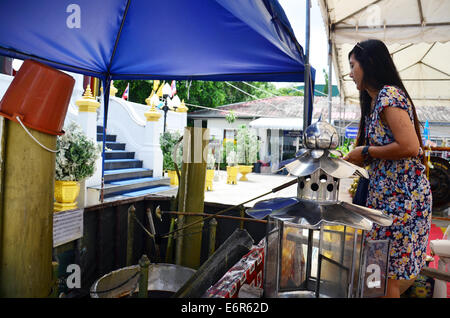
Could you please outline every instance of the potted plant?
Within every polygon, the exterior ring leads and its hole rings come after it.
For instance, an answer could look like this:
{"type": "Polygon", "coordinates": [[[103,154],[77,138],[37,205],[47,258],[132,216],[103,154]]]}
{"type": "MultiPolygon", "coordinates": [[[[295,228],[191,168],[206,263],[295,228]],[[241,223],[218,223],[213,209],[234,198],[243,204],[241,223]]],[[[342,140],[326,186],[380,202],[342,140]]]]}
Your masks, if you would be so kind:
{"type": "MultiPolygon", "coordinates": [[[[160,145],[163,155],[163,170],[166,171],[170,179],[171,186],[177,186],[179,183],[178,177],[176,173],[174,160],[173,155],[174,150],[177,143],[181,136],[177,131],[173,132],[167,131],[160,136],[160,145]]],[[[182,155],[182,145],[180,144],[177,149],[176,160],[178,168],[181,169],[182,155]]]]}
{"type": "Polygon", "coordinates": [[[250,131],[246,125],[241,125],[238,130],[237,135],[237,152],[239,167],[239,171],[243,176],[238,180],[243,181],[248,181],[246,175],[252,171],[253,165],[257,160],[258,146],[258,141],[256,136],[253,131],[250,131]]]}
{"type": "Polygon", "coordinates": [[[226,170],[227,163],[227,159],[229,152],[234,151],[236,152],[236,147],[235,140],[231,141],[224,139],[223,143],[223,147],[221,160],[219,164],[219,168],[222,170],[226,170]]]}
{"type": "Polygon", "coordinates": [[[215,164],[215,157],[214,155],[210,150],[207,157],[207,166],[206,177],[205,190],[212,191],[213,189],[212,185],[213,185],[214,174],[215,164]]]}
{"type": "Polygon", "coordinates": [[[96,166],[96,161],[99,157],[100,153],[101,145],[89,139],[79,126],[75,123],[71,123],[65,130],[65,134],[57,137],[56,147],[57,151],[56,155],[55,172],[55,211],[63,211],[77,208],[76,202],[80,189],[80,182],[94,174],[96,166]]]}
{"type": "Polygon", "coordinates": [[[237,162],[237,155],[235,151],[231,150],[227,155],[226,159],[227,163],[227,184],[237,184],[237,180],[238,167],[236,166],[237,162]]]}

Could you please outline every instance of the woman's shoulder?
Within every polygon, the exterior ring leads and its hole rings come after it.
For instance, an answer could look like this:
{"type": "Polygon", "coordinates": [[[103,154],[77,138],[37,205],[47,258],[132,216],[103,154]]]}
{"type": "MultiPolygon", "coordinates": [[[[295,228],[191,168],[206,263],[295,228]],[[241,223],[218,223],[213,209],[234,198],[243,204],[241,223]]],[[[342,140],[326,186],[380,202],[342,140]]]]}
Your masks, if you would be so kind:
{"type": "Polygon", "coordinates": [[[399,98],[406,99],[406,95],[404,91],[400,88],[396,86],[392,85],[384,85],[379,94],[380,97],[384,96],[395,97],[399,98]]]}
{"type": "Polygon", "coordinates": [[[406,95],[404,91],[398,87],[397,86],[389,85],[385,85],[380,91],[378,97],[381,108],[384,108],[388,106],[395,106],[400,107],[406,109],[408,109],[408,100],[406,95]]]}

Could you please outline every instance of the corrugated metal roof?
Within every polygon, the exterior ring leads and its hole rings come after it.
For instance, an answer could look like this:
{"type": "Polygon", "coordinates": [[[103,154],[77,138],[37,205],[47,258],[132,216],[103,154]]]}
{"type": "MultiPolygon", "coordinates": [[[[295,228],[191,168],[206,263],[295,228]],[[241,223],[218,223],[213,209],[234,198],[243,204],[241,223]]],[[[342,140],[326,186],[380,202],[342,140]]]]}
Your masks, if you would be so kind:
{"type": "MultiPolygon", "coordinates": [[[[258,118],[263,117],[267,118],[276,117],[281,118],[292,117],[303,118],[303,107],[304,97],[300,96],[279,96],[274,97],[233,104],[221,106],[214,110],[202,110],[188,113],[188,118],[224,118],[231,110],[238,118],[258,118]]],[[[427,121],[438,123],[450,123],[450,107],[444,106],[416,106],[417,114],[421,122],[427,121]]],[[[340,99],[336,97],[332,99],[332,119],[337,120],[358,121],[360,117],[360,112],[359,105],[351,104],[341,104],[340,99]]],[[[328,97],[314,97],[313,117],[313,121],[318,119],[322,114],[323,118],[328,118],[328,97]]]]}

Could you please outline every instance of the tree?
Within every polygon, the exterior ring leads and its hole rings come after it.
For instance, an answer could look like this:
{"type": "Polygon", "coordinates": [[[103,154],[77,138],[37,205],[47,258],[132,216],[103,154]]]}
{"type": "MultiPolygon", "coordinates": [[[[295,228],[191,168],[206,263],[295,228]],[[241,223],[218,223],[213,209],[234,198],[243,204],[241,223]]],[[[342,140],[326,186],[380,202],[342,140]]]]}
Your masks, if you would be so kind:
{"type": "Polygon", "coordinates": [[[328,95],[328,74],[324,68],[323,71],[323,72],[325,80],[325,85],[323,91],[324,94],[327,95],[328,95]]]}
{"type": "Polygon", "coordinates": [[[145,99],[150,95],[152,88],[153,84],[153,80],[134,80],[130,81],[122,80],[115,80],[114,85],[118,90],[116,94],[117,97],[121,97],[128,83],[130,84],[128,96],[128,101],[138,103],[145,104],[145,99]]]}
{"type": "Polygon", "coordinates": [[[293,87],[282,87],[277,90],[277,95],[280,96],[304,96],[303,90],[294,89],[293,87]]]}
{"type": "MultiPolygon", "coordinates": [[[[252,82],[247,84],[244,82],[224,82],[202,81],[176,81],[177,94],[179,98],[189,104],[210,107],[214,107],[253,100],[255,98],[266,98],[274,95],[278,96],[282,95],[303,96],[303,93],[295,90],[283,88],[277,90],[273,84],[269,82],[252,82]]],[[[115,96],[121,97],[128,83],[130,84],[128,101],[145,104],[145,100],[151,93],[153,86],[153,80],[135,80],[131,81],[119,80],[115,80],[114,85],[118,90],[115,96]]],[[[200,110],[197,107],[189,106],[189,111],[200,110]]]]}

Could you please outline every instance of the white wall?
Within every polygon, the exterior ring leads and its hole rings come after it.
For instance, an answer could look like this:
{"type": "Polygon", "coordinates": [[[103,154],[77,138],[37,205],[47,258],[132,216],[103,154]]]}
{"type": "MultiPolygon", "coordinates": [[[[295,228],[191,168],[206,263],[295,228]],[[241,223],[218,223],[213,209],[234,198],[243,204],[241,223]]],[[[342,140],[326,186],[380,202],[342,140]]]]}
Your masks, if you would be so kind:
{"type": "Polygon", "coordinates": [[[0,74],[0,97],[1,99],[8,88],[13,78],[13,76],[6,75],[4,74],[0,74]]]}
{"type": "Polygon", "coordinates": [[[210,133],[210,137],[215,136],[215,140],[216,139],[222,140],[224,135],[224,130],[227,129],[236,129],[236,130],[242,125],[247,125],[253,120],[251,119],[237,119],[232,123],[228,123],[225,119],[217,118],[207,119],[207,126],[209,129],[210,133]]]}
{"type": "MultiPolygon", "coordinates": [[[[126,151],[135,151],[135,158],[143,161],[145,166],[145,157],[141,152],[145,145],[149,145],[145,141],[145,131],[146,119],[143,113],[149,110],[149,106],[135,103],[129,102],[117,97],[110,97],[108,115],[107,134],[117,134],[117,141],[126,143],[126,151]]],[[[65,120],[65,126],[71,121],[77,121],[78,117],[78,108],[75,103],[84,94],[83,87],[83,76],[78,74],[69,73],[76,81],[68,108],[65,120]]],[[[187,113],[181,113],[168,111],[167,116],[167,130],[174,131],[179,131],[182,135],[187,124],[187,113]]],[[[0,98],[2,98],[14,77],[12,76],[0,74],[0,98]]],[[[101,107],[98,111],[97,120],[97,125],[103,126],[103,117],[102,113],[103,103],[103,98],[100,97],[101,107]]],[[[162,116],[156,124],[159,125],[158,129],[161,133],[163,129],[164,112],[159,110],[162,116]]]]}
{"type": "MultiPolygon", "coordinates": [[[[117,142],[121,142],[126,143],[126,150],[136,152],[136,159],[145,160],[145,158],[140,158],[140,151],[145,142],[145,132],[146,119],[144,113],[150,109],[150,107],[146,105],[125,101],[124,99],[117,97],[110,97],[109,103],[107,129],[107,133],[117,135],[117,142]]],[[[187,124],[187,118],[186,113],[181,113],[170,111],[168,111],[166,120],[167,124],[166,131],[177,131],[182,135],[187,124]]],[[[161,109],[157,111],[161,114],[161,117],[157,123],[159,132],[162,132],[164,123],[164,113],[161,109]]],[[[98,121],[98,125],[103,126],[103,117],[100,117],[98,121]]]]}

